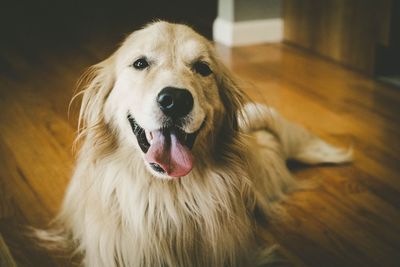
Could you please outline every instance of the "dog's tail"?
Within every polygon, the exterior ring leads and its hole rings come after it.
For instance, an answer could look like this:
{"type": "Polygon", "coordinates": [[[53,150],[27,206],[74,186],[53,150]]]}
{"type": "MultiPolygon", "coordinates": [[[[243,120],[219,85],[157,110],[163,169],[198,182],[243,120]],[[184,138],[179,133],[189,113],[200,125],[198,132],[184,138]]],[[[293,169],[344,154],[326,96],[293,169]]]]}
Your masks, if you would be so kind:
{"type": "Polygon", "coordinates": [[[279,114],[272,108],[261,104],[249,103],[245,105],[243,112],[243,117],[239,120],[240,126],[245,132],[249,132],[257,130],[268,130],[275,134],[282,144],[284,154],[287,159],[293,159],[308,164],[331,163],[343,163],[352,161],[352,148],[344,149],[335,147],[329,144],[300,126],[289,121],[279,114]]]}

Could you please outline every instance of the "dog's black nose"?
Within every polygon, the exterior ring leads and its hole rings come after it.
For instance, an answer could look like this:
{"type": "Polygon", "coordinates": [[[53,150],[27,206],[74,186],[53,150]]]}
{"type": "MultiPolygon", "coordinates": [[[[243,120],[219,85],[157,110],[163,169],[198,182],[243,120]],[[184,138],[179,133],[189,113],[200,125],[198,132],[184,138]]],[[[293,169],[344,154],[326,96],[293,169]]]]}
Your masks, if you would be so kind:
{"type": "Polygon", "coordinates": [[[191,111],[193,107],[193,99],[192,95],[188,90],[171,87],[166,87],[160,91],[157,97],[157,101],[160,108],[166,116],[176,119],[183,117],[191,111]]]}

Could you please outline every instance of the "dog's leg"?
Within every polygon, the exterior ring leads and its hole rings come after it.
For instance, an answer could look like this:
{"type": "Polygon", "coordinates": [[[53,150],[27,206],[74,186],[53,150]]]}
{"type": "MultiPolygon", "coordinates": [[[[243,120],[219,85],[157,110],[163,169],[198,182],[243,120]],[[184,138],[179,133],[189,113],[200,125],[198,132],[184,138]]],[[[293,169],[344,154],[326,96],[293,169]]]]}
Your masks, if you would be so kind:
{"type": "Polygon", "coordinates": [[[239,121],[240,126],[243,131],[248,133],[259,130],[267,130],[275,134],[280,141],[281,142],[286,159],[293,159],[307,164],[330,163],[342,163],[352,161],[352,149],[345,149],[337,148],[327,143],[318,137],[309,132],[300,126],[289,121],[283,117],[272,108],[261,104],[249,103],[244,107],[241,119],[239,121]]]}

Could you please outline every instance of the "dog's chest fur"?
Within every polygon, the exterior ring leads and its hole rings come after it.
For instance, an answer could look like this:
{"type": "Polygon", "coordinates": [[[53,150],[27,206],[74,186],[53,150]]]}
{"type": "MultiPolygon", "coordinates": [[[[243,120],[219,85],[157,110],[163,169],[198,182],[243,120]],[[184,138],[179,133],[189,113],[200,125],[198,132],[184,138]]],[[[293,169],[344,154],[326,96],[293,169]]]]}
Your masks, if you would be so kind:
{"type": "MultiPolygon", "coordinates": [[[[75,174],[88,179],[84,182],[80,179],[74,179],[65,202],[73,202],[79,192],[85,195],[86,202],[77,204],[76,209],[66,216],[75,220],[72,225],[82,228],[72,230],[84,248],[86,266],[118,266],[122,263],[127,266],[243,266],[247,261],[253,247],[252,218],[248,216],[252,197],[246,181],[247,174],[243,172],[243,165],[240,169],[230,164],[219,170],[213,166],[212,171],[201,170],[201,172],[194,170],[190,176],[174,181],[164,181],[150,177],[139,159],[131,162],[116,161],[114,156],[113,161],[102,160],[78,170],[75,174]]],[[[69,203],[65,206],[71,207],[76,205],[69,203]]],[[[121,159],[128,157],[121,155],[121,159]]]]}

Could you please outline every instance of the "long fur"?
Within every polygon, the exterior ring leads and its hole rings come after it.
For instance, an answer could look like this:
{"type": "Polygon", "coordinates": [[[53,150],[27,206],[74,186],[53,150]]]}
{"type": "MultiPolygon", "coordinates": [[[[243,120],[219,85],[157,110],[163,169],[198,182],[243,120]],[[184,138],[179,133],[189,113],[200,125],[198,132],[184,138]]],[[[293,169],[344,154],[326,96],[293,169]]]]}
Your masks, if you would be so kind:
{"type": "MultiPolygon", "coordinates": [[[[144,165],[140,150],[122,144],[118,138],[119,130],[115,125],[107,122],[104,106],[117,78],[115,69],[116,59],[115,55],[91,68],[84,90],[80,116],[80,133],[78,137],[81,143],[75,171],[65,196],[62,208],[56,219],[58,242],[62,242],[81,255],[85,266],[128,266],[139,267],[162,266],[211,266],[215,267],[234,266],[256,266],[266,259],[259,257],[267,246],[258,244],[256,228],[260,227],[254,215],[255,209],[268,219],[274,212],[274,206],[296,182],[287,169],[285,159],[292,158],[308,163],[332,162],[337,163],[349,161],[352,153],[335,148],[296,125],[289,122],[267,107],[257,104],[245,104],[246,98],[233,77],[211,51],[210,57],[215,61],[214,74],[221,106],[214,106],[215,114],[206,126],[203,135],[198,137],[193,152],[196,158],[196,165],[190,174],[177,180],[163,180],[152,175],[144,165]]],[[[198,41],[211,46],[206,40],[199,37],[198,41]]],[[[116,54],[125,50],[124,43],[116,54]]],[[[167,23],[170,28],[178,27],[167,23]]]]}

